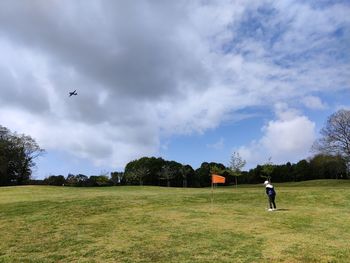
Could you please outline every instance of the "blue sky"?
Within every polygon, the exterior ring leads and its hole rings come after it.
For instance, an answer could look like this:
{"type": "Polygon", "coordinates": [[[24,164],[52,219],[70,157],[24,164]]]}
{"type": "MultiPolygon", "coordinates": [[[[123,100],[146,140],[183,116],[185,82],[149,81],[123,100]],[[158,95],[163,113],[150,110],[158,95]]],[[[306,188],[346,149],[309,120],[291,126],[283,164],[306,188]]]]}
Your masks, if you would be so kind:
{"type": "Polygon", "coordinates": [[[14,131],[31,135],[47,153],[38,159],[34,177],[43,178],[51,174],[81,173],[90,175],[122,170],[127,162],[143,156],[155,156],[191,165],[197,169],[203,161],[227,163],[235,150],[247,161],[246,170],[271,159],[275,163],[295,162],[311,156],[310,148],[329,115],[342,108],[350,109],[350,5],[349,1],[177,1],[38,1],[27,3],[20,1],[0,1],[0,124],[14,131]],[[68,92],[77,89],[78,96],[68,98],[68,92]]]}

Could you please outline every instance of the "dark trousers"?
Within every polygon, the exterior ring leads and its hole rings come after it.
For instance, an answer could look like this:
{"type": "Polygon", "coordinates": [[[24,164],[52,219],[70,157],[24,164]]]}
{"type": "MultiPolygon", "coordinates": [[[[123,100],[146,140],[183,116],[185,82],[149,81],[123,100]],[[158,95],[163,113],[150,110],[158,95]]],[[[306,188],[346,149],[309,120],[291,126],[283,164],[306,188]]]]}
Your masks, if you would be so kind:
{"type": "Polygon", "coordinates": [[[269,205],[272,210],[272,208],[276,209],[275,199],[275,195],[270,195],[268,196],[269,200],[269,205]]]}

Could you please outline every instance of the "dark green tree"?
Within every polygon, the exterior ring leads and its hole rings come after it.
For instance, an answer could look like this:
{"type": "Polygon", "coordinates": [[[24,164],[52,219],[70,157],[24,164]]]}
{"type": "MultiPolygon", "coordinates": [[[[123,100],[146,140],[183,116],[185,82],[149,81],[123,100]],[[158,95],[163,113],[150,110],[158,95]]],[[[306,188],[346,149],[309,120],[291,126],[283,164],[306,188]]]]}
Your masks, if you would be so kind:
{"type": "Polygon", "coordinates": [[[88,179],[88,185],[91,186],[109,186],[113,184],[107,175],[99,175],[97,176],[90,176],[88,179]]]}
{"type": "Polygon", "coordinates": [[[124,173],[122,172],[111,172],[111,179],[110,179],[113,185],[119,185],[123,184],[124,180],[124,173]]]}
{"type": "Polygon", "coordinates": [[[204,162],[203,162],[199,168],[195,170],[195,176],[198,184],[202,187],[207,187],[211,185],[211,171],[214,169],[220,169],[218,170],[223,171],[227,168],[222,164],[220,163],[210,162],[212,163],[204,162]]]}
{"type": "Polygon", "coordinates": [[[89,177],[83,174],[79,174],[75,176],[76,182],[74,186],[82,187],[83,186],[88,186],[89,182],[88,179],[89,181],[89,177]]]}
{"type": "Polygon", "coordinates": [[[171,180],[175,178],[176,171],[173,168],[169,163],[165,163],[167,164],[163,165],[160,171],[159,175],[161,180],[165,180],[166,182],[166,186],[169,187],[171,186],[171,180]]]}
{"type": "Polygon", "coordinates": [[[77,182],[76,176],[73,174],[69,173],[66,179],[66,181],[67,185],[72,186],[76,186],[77,182]]]}
{"type": "Polygon", "coordinates": [[[190,179],[191,176],[193,176],[194,172],[193,168],[189,165],[182,165],[182,167],[180,169],[180,173],[182,177],[183,182],[182,186],[184,187],[188,187],[188,183],[190,179]]]}
{"type": "Polygon", "coordinates": [[[309,179],[335,179],[344,178],[344,180],[347,176],[347,170],[346,161],[342,156],[338,155],[336,156],[323,154],[319,154],[315,156],[310,160],[311,178],[309,179]]]}
{"type": "Polygon", "coordinates": [[[137,180],[139,181],[139,185],[143,186],[144,181],[150,173],[150,170],[146,167],[148,166],[144,166],[140,165],[140,166],[136,168],[133,172],[136,177],[136,181],[137,180]]]}
{"type": "Polygon", "coordinates": [[[300,160],[294,167],[293,174],[294,172],[294,181],[301,181],[310,179],[311,171],[310,164],[307,160],[303,159],[304,160],[300,160]]]}
{"type": "Polygon", "coordinates": [[[126,166],[124,172],[124,177],[125,183],[130,184],[140,184],[140,179],[139,175],[141,174],[142,178],[142,184],[147,185],[160,185],[161,180],[159,176],[161,170],[163,166],[166,162],[162,158],[148,157],[141,157],[143,158],[129,162],[126,166]],[[144,172],[147,171],[147,173],[144,172]]]}
{"type": "Polygon", "coordinates": [[[134,161],[133,163],[129,164],[128,168],[126,169],[125,176],[127,183],[132,184],[136,184],[143,185],[147,177],[150,173],[150,171],[145,163],[142,162],[142,160],[137,160],[139,161],[134,161]]]}
{"type": "Polygon", "coordinates": [[[57,175],[59,176],[52,175],[44,179],[44,184],[58,186],[62,186],[66,183],[65,178],[63,175],[57,175]]]}
{"type": "Polygon", "coordinates": [[[44,150],[40,148],[34,139],[29,136],[23,135],[19,135],[0,125],[0,185],[14,185],[23,184],[29,181],[31,177],[32,171],[35,166],[35,159],[43,154],[44,150]]]}

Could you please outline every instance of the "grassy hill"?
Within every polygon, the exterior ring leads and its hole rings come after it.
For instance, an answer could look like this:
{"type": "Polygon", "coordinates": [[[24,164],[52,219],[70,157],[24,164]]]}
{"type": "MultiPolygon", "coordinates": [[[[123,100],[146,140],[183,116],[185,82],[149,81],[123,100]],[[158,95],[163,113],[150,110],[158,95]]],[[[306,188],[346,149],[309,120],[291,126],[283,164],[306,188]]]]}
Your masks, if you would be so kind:
{"type": "Polygon", "coordinates": [[[262,185],[217,188],[214,192],[214,203],[211,202],[211,189],[194,189],[147,187],[127,187],[81,188],[38,186],[4,187],[0,188],[0,262],[347,262],[350,257],[350,181],[319,180],[298,183],[276,184],[277,195],[276,202],[279,210],[274,212],[266,212],[267,200],[262,185]]]}

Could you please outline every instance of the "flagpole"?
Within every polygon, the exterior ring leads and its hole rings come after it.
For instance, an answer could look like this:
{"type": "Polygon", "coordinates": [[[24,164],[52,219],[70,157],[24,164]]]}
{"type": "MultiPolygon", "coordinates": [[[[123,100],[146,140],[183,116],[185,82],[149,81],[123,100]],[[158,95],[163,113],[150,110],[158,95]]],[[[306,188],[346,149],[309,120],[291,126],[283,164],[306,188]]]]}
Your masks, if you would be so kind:
{"type": "Polygon", "coordinates": [[[211,184],[211,205],[213,205],[213,181],[211,184]]]}
{"type": "Polygon", "coordinates": [[[213,190],[214,186],[213,179],[213,174],[211,177],[211,214],[213,210],[213,190]]]}

